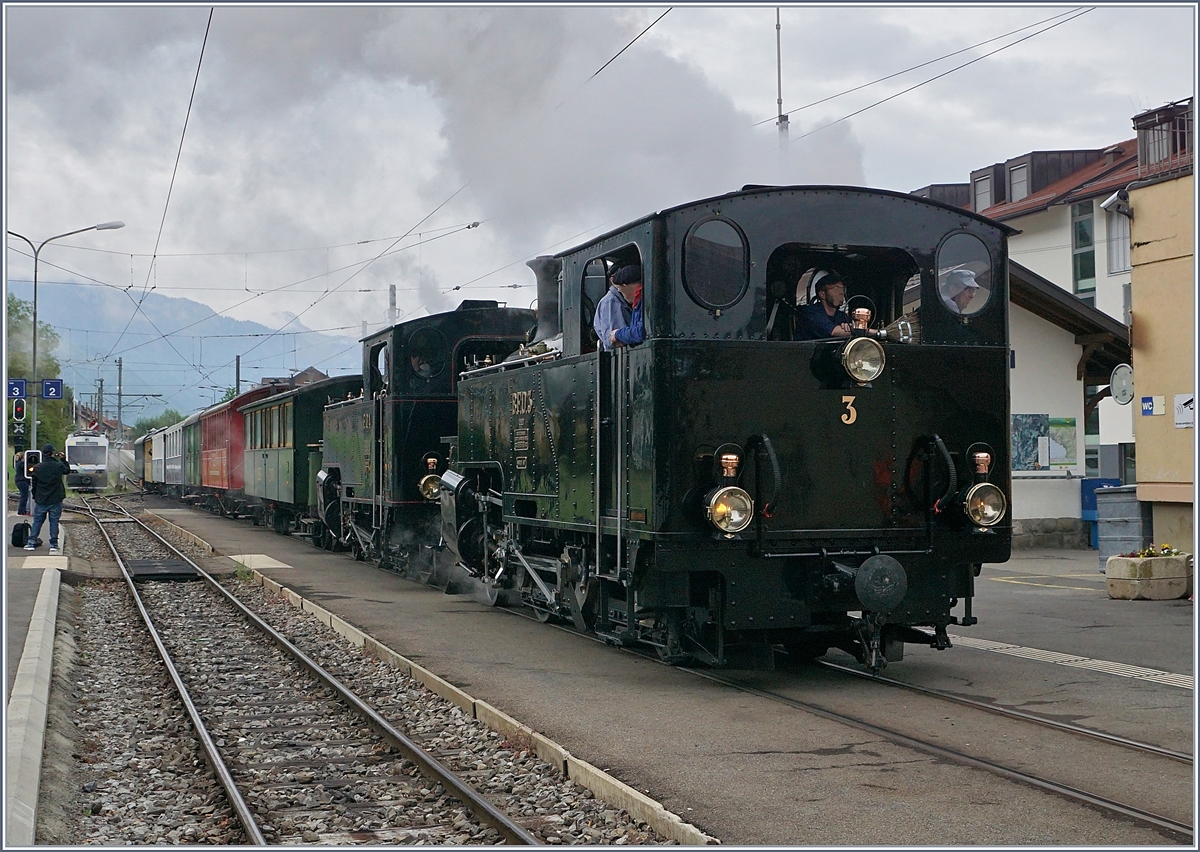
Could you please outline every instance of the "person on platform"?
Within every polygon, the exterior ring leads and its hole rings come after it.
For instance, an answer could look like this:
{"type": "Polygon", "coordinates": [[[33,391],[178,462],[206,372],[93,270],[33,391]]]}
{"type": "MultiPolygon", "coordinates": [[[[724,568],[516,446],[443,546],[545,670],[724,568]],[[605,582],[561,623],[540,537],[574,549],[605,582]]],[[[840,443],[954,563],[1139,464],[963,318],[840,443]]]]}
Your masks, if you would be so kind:
{"type": "Polygon", "coordinates": [[[73,471],[61,455],[55,457],[53,444],[46,444],[42,450],[42,460],[29,471],[34,505],[32,526],[25,550],[32,551],[36,549],[36,541],[45,520],[49,518],[50,555],[61,555],[59,544],[59,522],[66,493],[63,477],[73,471]]]}
{"type": "Polygon", "coordinates": [[[31,514],[29,508],[30,484],[26,469],[24,452],[17,451],[14,458],[15,478],[19,494],[18,515],[27,517],[31,514]]]}

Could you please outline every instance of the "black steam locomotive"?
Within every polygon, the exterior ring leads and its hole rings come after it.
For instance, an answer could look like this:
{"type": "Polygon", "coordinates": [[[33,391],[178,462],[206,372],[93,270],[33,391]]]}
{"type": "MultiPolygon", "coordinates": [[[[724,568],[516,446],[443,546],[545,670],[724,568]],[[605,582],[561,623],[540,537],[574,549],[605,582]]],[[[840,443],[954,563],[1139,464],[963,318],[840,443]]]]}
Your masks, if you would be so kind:
{"type": "Polygon", "coordinates": [[[438,475],[447,469],[449,445],[444,439],[456,432],[457,401],[455,396],[460,373],[501,362],[526,342],[536,319],[533,311],[501,307],[494,301],[466,300],[456,310],[401,323],[363,339],[362,393],[324,408],[321,470],[317,475],[317,518],[311,522],[313,540],[329,549],[349,549],[359,559],[373,562],[383,569],[429,580],[436,567],[431,550],[439,544],[438,475]]]}
{"type": "Polygon", "coordinates": [[[344,489],[337,526],[364,551],[407,554],[412,526],[393,522],[404,511],[425,520],[433,500],[440,500],[441,535],[450,557],[481,581],[493,603],[518,598],[545,619],[560,618],[622,644],[649,643],[665,661],[770,666],[776,650],[807,658],[840,646],[874,668],[902,658],[905,641],[949,648],[948,624],[974,624],[970,600],[981,564],[1007,561],[1011,543],[1007,227],[966,211],[901,193],[845,187],[749,187],[642,218],[568,252],[531,261],[539,285],[536,335],[518,347],[519,319],[482,360],[474,342],[451,353],[443,339],[436,372],[419,381],[417,323],[399,327],[366,343],[367,399],[327,411],[326,476],[334,475],[337,436],[373,424],[370,463],[359,471],[348,456],[338,471],[344,489]],[[631,264],[643,267],[645,342],[597,352],[592,316],[615,268],[631,264]],[[814,270],[833,270],[845,281],[850,336],[793,341],[797,312],[811,309],[814,270]],[[388,387],[425,381],[427,389],[403,404],[390,401],[388,387]],[[397,470],[395,492],[378,491],[397,470]],[[328,416],[343,424],[329,434],[328,416]]]}

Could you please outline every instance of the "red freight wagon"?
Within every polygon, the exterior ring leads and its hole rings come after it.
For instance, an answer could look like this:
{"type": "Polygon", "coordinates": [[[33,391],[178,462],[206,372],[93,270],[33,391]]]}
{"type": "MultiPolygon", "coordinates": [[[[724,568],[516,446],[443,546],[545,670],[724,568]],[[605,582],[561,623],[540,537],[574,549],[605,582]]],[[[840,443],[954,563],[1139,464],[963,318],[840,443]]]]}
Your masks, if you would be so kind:
{"type": "Polygon", "coordinates": [[[244,490],[244,419],[237,409],[241,406],[256,401],[270,395],[272,387],[256,387],[228,401],[205,411],[201,417],[201,485],[207,488],[239,493],[244,490]]]}

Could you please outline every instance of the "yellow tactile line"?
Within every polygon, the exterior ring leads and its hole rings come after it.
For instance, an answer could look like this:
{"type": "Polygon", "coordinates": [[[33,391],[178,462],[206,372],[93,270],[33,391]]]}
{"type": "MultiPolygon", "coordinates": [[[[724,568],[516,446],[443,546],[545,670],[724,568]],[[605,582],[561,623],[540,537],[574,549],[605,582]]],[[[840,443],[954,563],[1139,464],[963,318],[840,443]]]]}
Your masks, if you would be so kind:
{"type": "Polygon", "coordinates": [[[952,643],[1017,657],[1085,669],[1168,685],[1190,690],[1194,689],[1194,676],[1174,673],[1130,665],[1020,646],[996,641],[951,634],[952,643]]]}

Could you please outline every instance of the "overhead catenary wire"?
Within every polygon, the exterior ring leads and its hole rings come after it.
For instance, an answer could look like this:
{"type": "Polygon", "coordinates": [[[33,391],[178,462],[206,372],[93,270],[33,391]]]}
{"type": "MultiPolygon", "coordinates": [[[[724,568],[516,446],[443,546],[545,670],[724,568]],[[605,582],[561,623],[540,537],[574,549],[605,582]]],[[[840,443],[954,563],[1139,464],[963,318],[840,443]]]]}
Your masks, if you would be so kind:
{"type": "MultiPolygon", "coordinates": [[[[112,250],[96,247],[63,243],[60,247],[101,254],[118,254],[135,258],[155,257],[159,259],[170,258],[212,257],[296,253],[315,251],[327,251],[331,249],[346,248],[380,242],[391,242],[398,238],[393,235],[380,238],[368,238],[336,244],[272,249],[240,250],[201,252],[187,252],[144,254],[112,250]]],[[[428,234],[443,231],[459,230],[488,223],[489,219],[432,228],[422,233],[428,234]]]]}
{"type": "MultiPolygon", "coordinates": [[[[861,90],[971,50],[1071,14],[1083,8],[1078,7],[1042,20],[985,40],[893,73],[795,108],[781,114],[789,117],[793,114],[861,90]]],[[[780,116],[773,116],[750,125],[754,127],[777,121],[780,116]]]]}
{"type": "MultiPolygon", "coordinates": [[[[264,343],[269,339],[283,332],[286,327],[294,322],[321,302],[323,299],[342,288],[348,281],[352,279],[363,270],[360,269],[336,287],[323,293],[320,297],[313,301],[311,304],[298,314],[293,317],[278,330],[265,336],[254,346],[250,348],[247,352],[252,351],[256,348],[264,343]]],[[[593,73],[589,80],[593,79],[611,65],[613,61],[614,61],[622,55],[635,43],[649,31],[654,26],[665,17],[665,15],[671,11],[669,7],[666,11],[661,14],[611,58],[593,73]]],[[[464,286],[468,286],[477,282],[501,270],[497,270],[472,280],[463,285],[461,285],[453,289],[460,289],[464,286]]],[[[152,256],[154,262],[152,262],[152,269],[156,266],[156,262],[159,256],[158,251],[159,243],[156,242],[154,254],[152,256]]],[[[214,371],[210,371],[205,373],[196,384],[210,379],[214,371]]],[[[111,356],[115,351],[120,342],[120,335],[117,341],[109,351],[109,356],[111,356]]],[[[164,340],[168,336],[162,333],[151,320],[151,324],[164,340]]],[[[123,336],[132,322],[134,316],[131,316],[130,321],[123,330],[121,334],[123,336]]],[[[530,285],[508,285],[515,289],[522,289],[530,285]]],[[[176,354],[180,356],[180,360],[186,363],[187,359],[185,358],[176,350],[176,354]]],[[[452,198],[460,192],[467,185],[465,185],[454,193],[451,197],[452,198]]],[[[143,290],[143,299],[148,292],[148,288],[144,287],[143,290]]],[[[211,25],[212,15],[212,11],[210,8],[209,24],[211,25]]],[[[378,259],[378,256],[367,263],[368,266],[376,260],[378,259]]],[[[520,262],[519,260],[502,268],[506,268],[520,262]]],[[[206,28],[205,40],[204,45],[206,43],[208,35],[208,31],[206,28]]],[[[238,305],[234,305],[224,310],[230,310],[238,305]]],[[[191,102],[189,102],[189,115],[190,117],[191,102]]],[[[183,142],[181,138],[180,151],[182,151],[182,146],[183,142]]],[[[150,281],[150,273],[147,276],[147,281],[150,281]]],[[[440,205],[434,212],[435,214],[442,205],[440,205]]],[[[193,87],[193,97],[195,92],[195,84],[193,87]]],[[[162,228],[160,224],[160,236],[161,238],[162,228]]],[[[199,73],[199,65],[197,71],[197,80],[199,73]]],[[[203,57],[203,44],[202,49],[201,60],[203,57]]],[[[140,310],[140,302],[136,307],[140,310]]],[[[176,167],[178,166],[178,158],[177,156],[176,167]]],[[[447,199],[447,202],[443,202],[443,204],[447,203],[450,199],[447,199]]],[[[164,222],[166,214],[164,210],[164,222]]],[[[222,366],[229,366],[227,363],[222,366]]],[[[252,296],[252,298],[257,298],[257,296],[252,296]]],[[[170,344],[170,339],[166,341],[170,344]]],[[[127,350],[122,350],[122,352],[129,351],[127,350]]],[[[277,288],[281,290],[286,288],[277,288]]],[[[186,130],[186,122],[185,124],[185,132],[186,130]]],[[[148,316],[146,320],[150,320],[148,316]]],[[[243,302],[237,304],[243,304],[243,302]]],[[[469,185],[470,181],[467,182],[469,185]]],[[[410,229],[410,234],[412,229],[410,229]]]]}
{"type": "Polygon", "coordinates": [[[818,127],[808,132],[789,140],[787,144],[800,140],[847,120],[962,69],[1057,27],[1075,20],[1095,10],[1096,7],[1090,7],[1064,20],[1057,22],[1008,44],[966,62],[871,104],[818,127]]]}
{"type": "MultiPolygon", "coordinates": [[[[300,312],[287,321],[281,328],[264,338],[241,354],[245,355],[261,346],[268,340],[280,334],[285,333],[283,329],[292,324],[326,298],[336,292],[370,265],[381,257],[394,246],[412,233],[426,221],[434,215],[471,184],[467,181],[410,228],[390,246],[331,290],[321,295],[300,312]]],[[[210,371],[194,384],[183,390],[188,390],[209,379],[217,370],[226,368],[232,365],[232,361],[210,371]]]]}
{"type": "MultiPolygon", "coordinates": [[[[209,14],[186,112],[177,153],[159,226],[154,249],[157,254],[170,204],[170,201],[187,131],[202,64],[215,7],[210,7],[209,14]]],[[[154,325],[153,321],[141,310],[141,301],[137,301],[134,311],[122,332],[128,329],[139,311],[154,325]]],[[[152,260],[143,289],[142,296],[143,302],[148,292],[149,284],[154,265],[152,260]]],[[[112,355],[121,339],[119,335],[108,355],[112,355]]],[[[183,355],[176,350],[182,360],[183,355]]]]}

